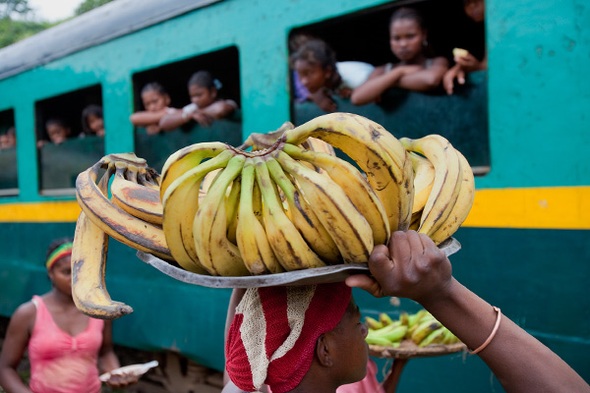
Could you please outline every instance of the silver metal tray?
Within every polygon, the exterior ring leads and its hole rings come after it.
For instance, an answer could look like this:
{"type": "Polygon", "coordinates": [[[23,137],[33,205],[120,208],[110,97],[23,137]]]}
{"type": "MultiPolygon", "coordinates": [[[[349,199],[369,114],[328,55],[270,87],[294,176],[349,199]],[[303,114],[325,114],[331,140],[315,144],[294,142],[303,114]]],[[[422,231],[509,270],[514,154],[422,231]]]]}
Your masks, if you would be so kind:
{"type": "MultiPolygon", "coordinates": [[[[138,250],[137,255],[139,259],[167,275],[179,281],[191,284],[214,288],[237,288],[260,287],[287,285],[305,285],[343,281],[349,276],[355,274],[367,274],[369,270],[367,264],[344,264],[280,273],[252,276],[228,277],[206,275],[198,274],[184,270],[152,255],[138,250]]],[[[448,257],[461,249],[461,244],[455,239],[451,237],[438,246],[448,257]]]]}

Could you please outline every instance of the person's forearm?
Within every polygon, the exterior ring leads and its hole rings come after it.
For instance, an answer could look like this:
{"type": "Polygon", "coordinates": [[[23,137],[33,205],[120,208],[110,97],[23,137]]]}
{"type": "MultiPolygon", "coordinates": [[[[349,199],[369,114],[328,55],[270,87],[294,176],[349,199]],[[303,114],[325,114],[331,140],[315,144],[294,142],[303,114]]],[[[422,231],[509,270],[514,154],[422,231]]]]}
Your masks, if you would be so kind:
{"type": "Polygon", "coordinates": [[[137,126],[147,126],[153,124],[157,124],[160,120],[164,113],[156,112],[137,112],[139,113],[132,114],[130,118],[131,123],[137,126]]]}
{"type": "Polygon", "coordinates": [[[31,391],[24,383],[21,379],[16,370],[12,369],[5,369],[0,372],[0,387],[2,387],[6,393],[31,393],[31,391]]]}
{"type": "MultiPolygon", "coordinates": [[[[548,348],[502,314],[498,332],[479,355],[495,374],[506,391],[511,393],[530,392],[590,392],[590,386],[567,364],[548,348]],[[534,369],[534,373],[526,373],[525,368],[534,369]]],[[[497,314],[490,304],[453,279],[445,295],[422,301],[423,306],[472,350],[479,347],[489,336],[496,322],[497,314]]]]}
{"type": "Polygon", "coordinates": [[[363,84],[352,91],[350,98],[351,102],[355,105],[364,105],[375,101],[388,89],[396,84],[400,78],[401,74],[398,69],[393,69],[393,70],[374,78],[368,80],[363,84]]]}
{"type": "Polygon", "coordinates": [[[183,117],[182,112],[177,112],[179,113],[175,113],[163,116],[160,120],[159,124],[160,128],[166,131],[173,130],[171,129],[177,128],[187,123],[191,118],[189,117],[183,117]]]}
{"type": "Polygon", "coordinates": [[[398,82],[398,86],[405,89],[409,90],[418,91],[428,91],[433,89],[437,87],[441,84],[442,79],[442,75],[435,74],[430,70],[424,70],[408,74],[401,77],[398,82]]]}

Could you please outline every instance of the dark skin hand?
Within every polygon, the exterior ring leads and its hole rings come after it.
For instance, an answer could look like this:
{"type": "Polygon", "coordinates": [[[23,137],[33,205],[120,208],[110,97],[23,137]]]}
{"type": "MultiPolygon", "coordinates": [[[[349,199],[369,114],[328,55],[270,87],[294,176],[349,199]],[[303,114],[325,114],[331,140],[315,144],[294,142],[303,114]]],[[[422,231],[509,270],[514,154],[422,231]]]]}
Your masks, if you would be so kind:
{"type": "MultiPolygon", "coordinates": [[[[452,275],[452,269],[450,261],[428,236],[412,231],[396,231],[392,236],[388,246],[382,245],[376,246],[369,259],[369,268],[372,275],[354,275],[346,279],[347,285],[364,289],[375,296],[396,296],[409,298],[418,302],[471,349],[478,348],[489,336],[495,323],[497,315],[491,305],[458,282],[452,275]]],[[[492,370],[506,391],[511,393],[550,392],[590,392],[590,386],[566,363],[548,348],[502,314],[499,330],[488,346],[479,353],[480,357],[492,370]]]]}

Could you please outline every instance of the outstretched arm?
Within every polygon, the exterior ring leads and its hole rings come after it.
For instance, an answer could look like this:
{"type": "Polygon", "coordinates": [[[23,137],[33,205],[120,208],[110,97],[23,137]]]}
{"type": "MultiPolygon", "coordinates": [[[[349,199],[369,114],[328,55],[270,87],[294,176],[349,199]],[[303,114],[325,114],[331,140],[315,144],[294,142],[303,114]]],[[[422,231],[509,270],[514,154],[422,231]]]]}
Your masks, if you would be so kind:
{"type": "MultiPolygon", "coordinates": [[[[396,296],[409,298],[417,301],[470,348],[474,349],[480,347],[490,335],[497,319],[497,314],[490,304],[462,285],[453,277],[450,261],[438,247],[425,235],[412,231],[403,232],[399,231],[393,234],[389,246],[380,245],[375,248],[369,261],[369,266],[372,276],[362,275],[350,276],[346,281],[348,285],[362,288],[376,296],[396,296]]],[[[590,386],[568,365],[557,355],[502,314],[499,327],[495,336],[479,354],[494,373],[507,392],[515,393],[540,392],[590,392],[590,386]]]]}
{"type": "Polygon", "coordinates": [[[398,87],[414,91],[428,91],[437,88],[441,83],[444,75],[448,69],[448,60],[442,57],[438,57],[432,60],[433,62],[430,67],[421,69],[421,70],[403,75],[398,82],[398,87]]]}

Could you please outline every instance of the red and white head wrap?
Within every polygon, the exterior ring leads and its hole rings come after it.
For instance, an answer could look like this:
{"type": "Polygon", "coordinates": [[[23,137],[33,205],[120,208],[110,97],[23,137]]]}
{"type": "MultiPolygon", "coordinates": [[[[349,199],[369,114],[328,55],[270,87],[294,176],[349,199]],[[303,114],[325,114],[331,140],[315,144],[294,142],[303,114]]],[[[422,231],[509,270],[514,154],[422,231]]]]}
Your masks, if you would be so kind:
{"type": "Polygon", "coordinates": [[[274,393],[286,393],[297,387],[311,366],[319,336],[334,329],[342,318],[351,300],[351,288],[340,282],[307,286],[291,286],[260,288],[249,288],[236,309],[236,313],[229,330],[226,346],[226,368],[230,378],[238,388],[249,392],[258,391],[263,384],[268,384],[274,393]]]}

